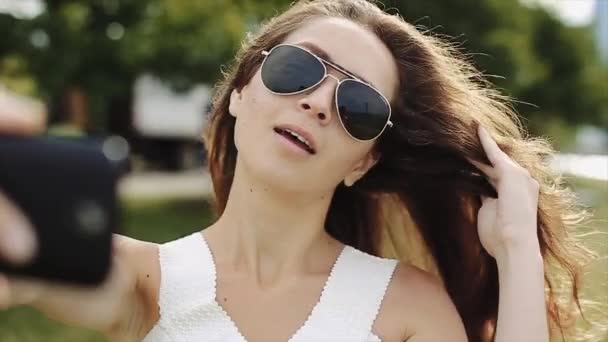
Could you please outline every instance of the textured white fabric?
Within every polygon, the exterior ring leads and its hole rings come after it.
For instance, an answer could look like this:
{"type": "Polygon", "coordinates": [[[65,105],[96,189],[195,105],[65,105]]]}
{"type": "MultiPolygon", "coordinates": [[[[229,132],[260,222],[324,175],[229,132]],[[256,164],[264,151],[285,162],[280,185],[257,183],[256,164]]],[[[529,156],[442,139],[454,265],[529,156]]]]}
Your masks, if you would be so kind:
{"type": "MultiPolygon", "coordinates": [[[[216,270],[212,254],[202,234],[198,233],[161,245],[159,249],[161,280],[159,297],[160,319],[144,339],[145,342],[179,342],[194,341],[217,342],[247,342],[236,325],[222,307],[216,302],[216,270]]],[[[289,342],[382,342],[379,338],[371,330],[398,260],[380,258],[367,254],[347,245],[340,254],[325,285],[318,303],[298,331],[290,338],[289,342]]]]}

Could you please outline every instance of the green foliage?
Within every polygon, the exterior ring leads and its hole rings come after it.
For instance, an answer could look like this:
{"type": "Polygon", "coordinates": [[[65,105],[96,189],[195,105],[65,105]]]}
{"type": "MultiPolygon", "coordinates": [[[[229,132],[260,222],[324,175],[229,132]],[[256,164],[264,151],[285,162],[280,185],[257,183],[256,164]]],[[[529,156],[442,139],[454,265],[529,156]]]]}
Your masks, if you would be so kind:
{"type": "Polygon", "coordinates": [[[407,21],[421,25],[435,33],[455,37],[452,41],[460,46],[462,50],[483,73],[499,77],[490,79],[506,93],[522,103],[516,104],[517,111],[534,122],[534,127],[543,127],[544,121],[556,116],[570,124],[588,123],[608,127],[608,70],[602,66],[595,48],[590,27],[576,28],[566,26],[544,9],[526,7],[517,0],[501,0],[417,1],[385,0],[386,8],[396,7],[407,21]]]}
{"type": "Polygon", "coordinates": [[[119,228],[121,233],[129,236],[138,239],[160,243],[166,242],[202,229],[212,223],[214,219],[210,203],[205,200],[167,199],[160,199],[156,200],[132,200],[123,202],[123,216],[122,218],[123,226],[119,228]]]}
{"type": "MultiPolygon", "coordinates": [[[[46,2],[47,8],[43,14],[31,20],[19,20],[5,14],[0,15],[0,81],[18,90],[50,98],[59,94],[69,85],[78,85],[87,90],[94,104],[94,115],[105,115],[112,98],[129,95],[135,76],[145,72],[156,73],[178,89],[185,89],[197,82],[214,83],[220,76],[221,66],[229,63],[246,32],[256,30],[259,23],[289,5],[292,0],[210,0],[200,1],[178,0],[58,0],[46,2]]],[[[573,28],[565,26],[545,10],[525,7],[517,0],[438,0],[416,1],[384,0],[385,7],[393,14],[398,10],[405,19],[436,34],[447,35],[480,70],[490,77],[493,82],[507,94],[526,104],[516,104],[518,111],[541,127],[545,120],[557,116],[569,124],[593,124],[608,127],[608,70],[600,64],[592,39],[590,28],[573,28]]]]}
{"type": "Polygon", "coordinates": [[[168,0],[166,1],[150,1],[144,8],[146,15],[126,35],[120,52],[123,59],[131,69],[142,71],[152,71],[182,88],[189,86],[194,82],[212,82],[219,77],[219,65],[230,59],[243,36],[248,22],[255,22],[255,18],[246,12],[239,10],[238,6],[231,2],[219,1],[196,1],[168,0]]]}

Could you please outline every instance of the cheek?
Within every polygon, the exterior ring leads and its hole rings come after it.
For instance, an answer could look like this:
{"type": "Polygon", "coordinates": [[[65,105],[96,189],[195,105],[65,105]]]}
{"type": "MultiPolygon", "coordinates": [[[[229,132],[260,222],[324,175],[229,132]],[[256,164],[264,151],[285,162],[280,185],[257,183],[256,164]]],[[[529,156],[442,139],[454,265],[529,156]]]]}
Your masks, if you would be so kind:
{"type": "Polygon", "coordinates": [[[267,118],[269,111],[267,108],[262,108],[260,105],[259,95],[252,92],[250,88],[246,93],[243,94],[244,98],[242,103],[236,116],[235,131],[235,143],[237,148],[244,147],[254,141],[260,134],[263,127],[267,126],[268,118],[267,118]]]}
{"type": "Polygon", "coordinates": [[[277,120],[276,116],[280,113],[280,109],[285,106],[279,99],[275,99],[272,95],[254,85],[248,89],[236,118],[234,138],[235,144],[239,152],[244,152],[253,158],[263,158],[270,148],[268,145],[273,143],[274,133],[272,129],[277,120]]]}
{"type": "Polygon", "coordinates": [[[349,140],[342,142],[334,142],[333,144],[334,148],[331,149],[324,158],[322,169],[320,172],[324,172],[328,177],[331,173],[331,177],[334,182],[339,183],[346,177],[367,154],[370,148],[366,146],[362,146],[357,143],[350,140],[350,138],[346,138],[349,140]]]}
{"type": "Polygon", "coordinates": [[[260,112],[250,111],[241,113],[237,116],[235,125],[234,138],[237,150],[242,151],[252,144],[254,142],[259,139],[262,132],[262,128],[263,121],[260,112]]]}

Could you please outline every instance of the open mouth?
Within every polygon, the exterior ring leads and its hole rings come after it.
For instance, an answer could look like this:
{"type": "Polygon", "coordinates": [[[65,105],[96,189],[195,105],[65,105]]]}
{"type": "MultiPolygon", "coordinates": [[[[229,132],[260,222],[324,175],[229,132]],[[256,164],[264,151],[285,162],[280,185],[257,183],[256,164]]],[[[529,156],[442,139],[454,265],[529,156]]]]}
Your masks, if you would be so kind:
{"type": "Polygon", "coordinates": [[[274,131],[292,142],[297,146],[301,148],[310,154],[315,154],[316,152],[311,146],[310,142],[300,135],[288,129],[286,129],[275,127],[274,131]]]}

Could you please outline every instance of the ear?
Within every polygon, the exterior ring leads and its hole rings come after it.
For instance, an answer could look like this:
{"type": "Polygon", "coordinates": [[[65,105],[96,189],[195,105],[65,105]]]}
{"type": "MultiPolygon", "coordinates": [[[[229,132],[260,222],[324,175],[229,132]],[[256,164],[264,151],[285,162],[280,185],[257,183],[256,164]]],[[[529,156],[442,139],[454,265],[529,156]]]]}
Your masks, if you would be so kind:
{"type": "Polygon", "coordinates": [[[242,102],[242,92],[238,90],[236,89],[237,88],[233,89],[230,96],[229,113],[231,116],[236,117],[242,102]]]}
{"type": "Polygon", "coordinates": [[[346,176],[344,180],[344,184],[349,187],[351,186],[365,175],[378,161],[380,156],[378,152],[372,150],[365,155],[354,167],[350,173],[346,176]]]}

